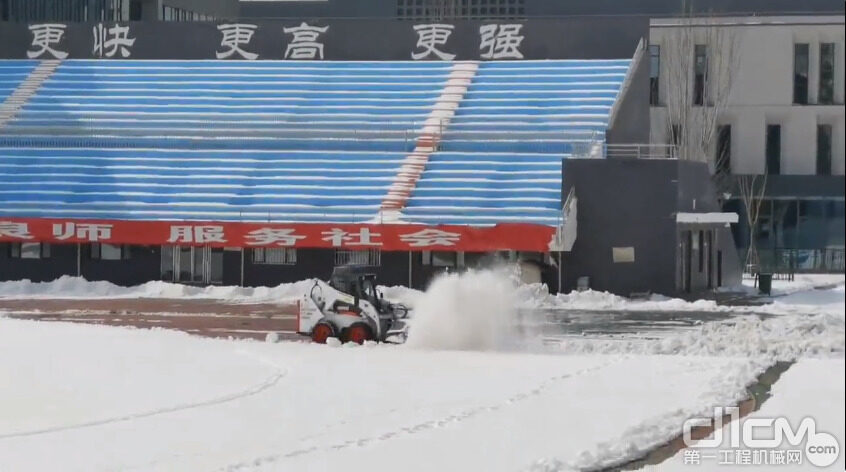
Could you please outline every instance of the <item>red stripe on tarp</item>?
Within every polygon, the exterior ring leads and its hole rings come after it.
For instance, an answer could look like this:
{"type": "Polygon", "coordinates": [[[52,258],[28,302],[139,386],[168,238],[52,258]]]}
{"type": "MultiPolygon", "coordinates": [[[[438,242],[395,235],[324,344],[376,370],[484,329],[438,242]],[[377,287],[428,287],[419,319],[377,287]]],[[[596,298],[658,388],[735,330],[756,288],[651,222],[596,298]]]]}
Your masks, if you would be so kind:
{"type": "Polygon", "coordinates": [[[24,218],[0,218],[0,242],[88,243],[93,242],[116,244],[200,246],[223,247],[269,247],[375,249],[390,251],[417,251],[426,250],[480,252],[508,250],[547,252],[556,228],[543,225],[511,223],[485,227],[456,225],[374,224],[296,224],[274,223],[208,222],[150,221],[24,218]]]}

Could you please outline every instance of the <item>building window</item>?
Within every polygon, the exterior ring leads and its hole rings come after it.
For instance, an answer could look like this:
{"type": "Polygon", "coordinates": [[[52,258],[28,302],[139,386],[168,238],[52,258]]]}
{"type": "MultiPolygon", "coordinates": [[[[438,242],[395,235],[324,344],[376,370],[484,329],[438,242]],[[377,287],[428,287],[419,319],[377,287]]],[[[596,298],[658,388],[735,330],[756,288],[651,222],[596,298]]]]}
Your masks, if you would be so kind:
{"type": "Polygon", "coordinates": [[[295,248],[256,248],[252,250],[252,260],[254,264],[283,265],[295,265],[297,262],[297,252],[295,248]]]}
{"type": "Polygon", "coordinates": [[[818,104],[834,104],[834,86],[835,64],[835,43],[820,43],[820,62],[818,104]]]}
{"type": "Polygon", "coordinates": [[[650,105],[654,106],[658,106],[660,102],[659,95],[660,54],[660,45],[649,45],[650,71],[650,105]]]}
{"type": "Polygon", "coordinates": [[[822,124],[817,126],[817,145],[816,168],[816,173],[819,175],[831,175],[832,151],[832,125],[822,124]]]}
{"type": "Polygon", "coordinates": [[[0,21],[8,21],[9,19],[9,0],[0,0],[0,21]]]}
{"type": "Polygon", "coordinates": [[[115,260],[130,259],[130,251],[128,246],[122,245],[117,245],[102,243],[92,243],[90,246],[90,258],[96,260],[115,260]]]}
{"type": "Polygon", "coordinates": [[[715,161],[715,171],[718,173],[727,174],[731,174],[731,125],[722,125],[717,127],[717,141],[715,161]]]}
{"type": "Polygon", "coordinates": [[[441,0],[397,0],[396,7],[397,18],[405,20],[422,21],[453,19],[519,19],[525,15],[524,8],[525,0],[452,0],[448,2],[441,0]]]}
{"type": "Polygon", "coordinates": [[[335,261],[334,263],[335,267],[349,265],[359,265],[364,266],[377,267],[381,265],[381,252],[379,249],[361,250],[355,250],[337,249],[335,252],[335,261]]]}
{"type": "Polygon", "coordinates": [[[448,251],[423,251],[421,256],[423,265],[428,265],[436,267],[446,267],[455,268],[464,266],[464,252],[448,251]]]}
{"type": "Polygon", "coordinates": [[[793,99],[794,104],[808,104],[808,87],[809,65],[809,44],[794,44],[794,76],[793,99]]]}
{"type": "Polygon", "coordinates": [[[694,98],[694,105],[703,106],[706,101],[707,77],[708,62],[707,57],[707,45],[695,45],[694,50],[694,98]]]}
{"type": "Polygon", "coordinates": [[[780,174],[781,154],[781,125],[767,125],[766,132],[766,173],[772,175],[776,175],[780,174]]]}
{"type": "Polygon", "coordinates": [[[12,258],[27,259],[45,259],[50,257],[50,245],[47,243],[10,243],[10,252],[9,256],[12,258]]]}
{"type": "Polygon", "coordinates": [[[141,21],[142,19],[143,4],[142,4],[141,0],[131,0],[129,7],[129,21],[141,21]]]}

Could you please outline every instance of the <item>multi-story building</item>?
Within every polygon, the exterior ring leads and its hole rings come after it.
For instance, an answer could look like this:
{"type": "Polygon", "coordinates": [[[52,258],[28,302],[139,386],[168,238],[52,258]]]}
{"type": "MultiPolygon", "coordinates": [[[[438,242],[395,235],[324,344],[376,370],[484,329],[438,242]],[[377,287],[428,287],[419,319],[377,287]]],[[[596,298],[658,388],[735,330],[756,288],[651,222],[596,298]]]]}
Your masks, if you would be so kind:
{"type": "Polygon", "coordinates": [[[371,0],[240,0],[240,13],[243,18],[387,18],[426,21],[436,19],[512,19],[563,16],[627,15],[661,17],[676,15],[684,11],[700,14],[742,14],[757,15],[790,12],[843,12],[843,3],[836,0],[805,0],[800,3],[793,0],[695,0],[651,0],[631,1],[609,0],[371,0]]]}
{"type": "MultiPolygon", "coordinates": [[[[709,160],[714,171],[730,174],[735,182],[741,176],[757,176],[756,185],[765,187],[755,194],[763,198],[755,231],[751,233],[744,215],[734,233],[741,251],[749,245],[750,237],[755,237],[761,264],[794,264],[798,269],[843,271],[844,227],[844,20],[843,14],[827,15],[669,18],[651,20],[649,54],[651,82],[651,140],[657,143],[670,143],[685,135],[683,118],[691,116],[678,109],[686,106],[699,115],[713,114],[705,119],[694,119],[690,126],[713,128],[710,137],[705,139],[703,158],[709,160]],[[689,69],[679,74],[678,67],[689,69]]],[[[726,207],[743,215],[747,212],[737,186],[726,187],[726,207]]]]}
{"type": "Polygon", "coordinates": [[[0,0],[0,21],[28,22],[37,21],[75,21],[79,22],[90,21],[152,21],[156,20],[173,21],[210,21],[222,18],[232,18],[238,15],[238,0],[0,0]]]}

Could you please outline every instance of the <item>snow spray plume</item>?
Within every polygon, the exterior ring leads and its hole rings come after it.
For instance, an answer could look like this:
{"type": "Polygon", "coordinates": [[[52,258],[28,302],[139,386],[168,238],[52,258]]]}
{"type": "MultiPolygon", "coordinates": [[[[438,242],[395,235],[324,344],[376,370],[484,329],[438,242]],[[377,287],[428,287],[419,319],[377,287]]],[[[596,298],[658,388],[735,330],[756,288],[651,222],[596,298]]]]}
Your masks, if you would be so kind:
{"type": "Polygon", "coordinates": [[[518,320],[518,294],[513,267],[482,270],[473,270],[460,274],[446,274],[436,278],[425,293],[418,300],[414,310],[414,316],[406,345],[413,348],[466,350],[489,350],[506,349],[519,343],[521,336],[516,324],[518,320]]]}

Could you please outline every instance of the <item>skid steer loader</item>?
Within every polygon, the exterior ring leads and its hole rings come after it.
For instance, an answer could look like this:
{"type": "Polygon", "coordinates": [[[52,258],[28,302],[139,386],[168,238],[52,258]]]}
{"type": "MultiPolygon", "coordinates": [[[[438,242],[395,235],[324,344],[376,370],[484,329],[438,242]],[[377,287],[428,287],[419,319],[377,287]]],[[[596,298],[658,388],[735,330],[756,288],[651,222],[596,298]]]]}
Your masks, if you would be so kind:
{"type": "Polygon", "coordinates": [[[353,342],[361,344],[367,341],[391,342],[402,343],[406,339],[407,326],[404,320],[407,316],[408,310],[404,305],[388,303],[376,287],[376,275],[365,267],[352,266],[336,267],[328,283],[314,278],[311,288],[299,302],[297,333],[310,336],[314,343],[324,343],[332,336],[343,342],[353,342]]]}

